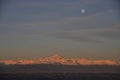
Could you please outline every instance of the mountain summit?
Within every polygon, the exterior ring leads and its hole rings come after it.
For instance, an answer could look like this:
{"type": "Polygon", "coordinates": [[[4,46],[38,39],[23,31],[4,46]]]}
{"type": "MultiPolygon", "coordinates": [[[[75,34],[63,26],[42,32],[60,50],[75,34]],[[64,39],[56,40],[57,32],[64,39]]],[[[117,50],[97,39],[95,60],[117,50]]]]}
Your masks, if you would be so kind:
{"type": "Polygon", "coordinates": [[[57,60],[58,60],[62,58],[60,55],[56,54],[50,57],[57,60]]]}

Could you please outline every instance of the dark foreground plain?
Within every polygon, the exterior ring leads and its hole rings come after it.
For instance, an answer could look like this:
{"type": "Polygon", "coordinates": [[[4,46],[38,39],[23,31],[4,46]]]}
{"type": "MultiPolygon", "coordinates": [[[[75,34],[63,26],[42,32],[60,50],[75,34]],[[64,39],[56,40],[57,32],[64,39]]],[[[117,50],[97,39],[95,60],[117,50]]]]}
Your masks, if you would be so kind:
{"type": "Polygon", "coordinates": [[[10,74],[0,74],[0,80],[120,80],[120,74],[118,73],[17,73],[13,74],[9,73],[10,74]]]}
{"type": "Polygon", "coordinates": [[[93,65],[86,66],[80,65],[56,65],[46,64],[30,65],[7,65],[1,64],[0,67],[0,80],[120,80],[120,66],[116,66],[100,65],[102,66],[95,65],[91,66],[93,65]]]}

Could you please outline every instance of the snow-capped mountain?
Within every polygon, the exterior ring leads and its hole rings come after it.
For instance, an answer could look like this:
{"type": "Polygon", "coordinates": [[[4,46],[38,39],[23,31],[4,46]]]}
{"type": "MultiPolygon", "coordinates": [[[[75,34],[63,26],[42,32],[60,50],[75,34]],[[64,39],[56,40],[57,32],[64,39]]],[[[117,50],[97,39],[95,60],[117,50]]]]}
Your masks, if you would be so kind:
{"type": "Polygon", "coordinates": [[[30,64],[47,64],[62,65],[120,65],[120,62],[118,62],[111,60],[93,60],[81,58],[71,58],[73,59],[68,58],[64,58],[57,54],[54,55],[50,57],[41,58],[37,59],[29,60],[0,60],[0,63],[3,64],[11,65],[14,64],[25,64],[23,65],[30,64]]]}

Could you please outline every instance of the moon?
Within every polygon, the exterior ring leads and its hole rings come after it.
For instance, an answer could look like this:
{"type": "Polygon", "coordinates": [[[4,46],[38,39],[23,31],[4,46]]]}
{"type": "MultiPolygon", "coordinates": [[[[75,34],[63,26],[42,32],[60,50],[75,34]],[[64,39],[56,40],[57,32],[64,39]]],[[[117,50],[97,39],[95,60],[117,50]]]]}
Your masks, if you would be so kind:
{"type": "Polygon", "coordinates": [[[81,13],[85,13],[85,9],[81,9],[81,13]]]}

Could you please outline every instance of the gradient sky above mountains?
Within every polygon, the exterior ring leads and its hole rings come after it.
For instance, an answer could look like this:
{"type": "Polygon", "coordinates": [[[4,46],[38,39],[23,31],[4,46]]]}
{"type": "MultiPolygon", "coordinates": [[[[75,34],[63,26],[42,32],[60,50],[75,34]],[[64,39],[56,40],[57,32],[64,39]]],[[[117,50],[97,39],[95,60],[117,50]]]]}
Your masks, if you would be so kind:
{"type": "Polygon", "coordinates": [[[24,59],[32,58],[36,58],[48,56],[52,55],[56,53],[66,57],[79,57],[93,59],[107,59],[120,60],[120,19],[119,15],[120,11],[119,7],[119,0],[7,0],[3,0],[0,10],[0,59],[17,59],[26,58],[24,59]],[[83,8],[85,11],[84,13],[80,13],[83,8]]]}

